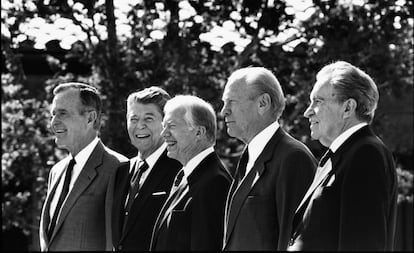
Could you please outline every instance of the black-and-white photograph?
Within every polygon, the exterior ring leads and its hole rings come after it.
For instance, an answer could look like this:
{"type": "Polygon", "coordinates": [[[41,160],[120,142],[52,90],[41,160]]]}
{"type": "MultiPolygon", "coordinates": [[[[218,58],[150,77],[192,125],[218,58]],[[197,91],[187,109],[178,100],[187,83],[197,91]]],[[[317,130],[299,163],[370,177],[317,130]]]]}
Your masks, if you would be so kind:
{"type": "Polygon", "coordinates": [[[356,251],[413,251],[413,160],[414,0],[136,0],[1,0],[1,24],[2,206],[2,223],[1,248],[5,251],[356,251]]]}

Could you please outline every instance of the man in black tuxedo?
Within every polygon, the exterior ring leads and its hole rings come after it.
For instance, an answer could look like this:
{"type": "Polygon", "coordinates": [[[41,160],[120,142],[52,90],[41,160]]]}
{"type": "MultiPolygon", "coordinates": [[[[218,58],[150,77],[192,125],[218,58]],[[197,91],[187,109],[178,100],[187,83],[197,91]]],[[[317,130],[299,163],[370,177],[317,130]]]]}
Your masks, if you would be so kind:
{"type": "Polygon", "coordinates": [[[316,82],[310,95],[311,103],[303,115],[309,119],[312,138],[318,140],[324,146],[329,148],[327,154],[322,158],[313,182],[297,210],[294,219],[294,229],[291,240],[289,250],[336,251],[392,250],[396,223],[397,189],[397,179],[392,155],[385,145],[373,132],[370,126],[379,98],[378,90],[373,80],[364,72],[358,68],[346,62],[338,61],[322,68],[316,76],[316,82]]]}
{"type": "Polygon", "coordinates": [[[165,107],[165,116],[163,120],[163,130],[162,134],[167,144],[168,156],[177,160],[183,165],[183,169],[178,173],[169,197],[161,210],[154,228],[151,245],[151,250],[178,250],[182,251],[203,250],[220,250],[222,244],[224,209],[226,196],[231,182],[231,177],[220,160],[214,149],[216,138],[216,115],[211,105],[198,97],[186,95],[179,95],[168,101],[165,107]]]}
{"type": "Polygon", "coordinates": [[[166,145],[161,137],[164,104],[170,99],[169,93],[158,87],[152,87],[130,94],[127,100],[127,127],[130,141],[138,150],[138,155],[130,160],[125,166],[119,168],[112,183],[113,196],[112,215],[107,221],[112,225],[112,234],[106,234],[113,240],[108,240],[107,250],[138,251],[148,251],[153,227],[158,214],[168,196],[175,176],[181,167],[180,163],[173,159],[167,157],[166,145]]]}
{"type": "Polygon", "coordinates": [[[316,161],[309,149],[302,143],[291,136],[279,125],[278,121],[285,107],[285,100],[281,86],[275,76],[268,70],[262,67],[249,67],[237,70],[231,74],[225,87],[222,99],[224,103],[222,110],[225,120],[228,134],[244,142],[246,146],[237,168],[235,178],[229,192],[226,207],[224,250],[286,250],[290,238],[292,221],[296,209],[312,181],[316,167],[316,161]]]}

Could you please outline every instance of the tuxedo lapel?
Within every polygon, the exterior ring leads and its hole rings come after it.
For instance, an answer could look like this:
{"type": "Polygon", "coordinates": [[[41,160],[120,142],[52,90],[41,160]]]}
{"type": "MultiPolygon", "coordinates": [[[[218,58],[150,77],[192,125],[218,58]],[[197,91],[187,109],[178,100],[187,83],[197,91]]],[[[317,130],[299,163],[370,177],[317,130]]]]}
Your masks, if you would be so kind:
{"type": "Polygon", "coordinates": [[[325,177],[326,177],[329,172],[329,171],[326,166],[325,168],[318,168],[317,174],[316,174],[314,179],[311,185],[308,189],[304,196],[304,197],[301,202],[297,208],[295,212],[298,212],[300,208],[304,205],[316,189],[321,183],[325,177]]]}
{"type": "MultiPolygon", "coordinates": [[[[309,204],[309,201],[312,195],[319,186],[324,183],[324,181],[328,179],[327,175],[329,171],[318,171],[315,177],[314,181],[306,193],[300,204],[296,210],[293,221],[292,232],[293,237],[296,236],[303,220],[305,214],[305,210],[309,204]]],[[[334,153],[331,157],[332,169],[331,167],[332,174],[339,174],[342,168],[340,166],[342,158],[344,154],[356,141],[366,136],[370,135],[375,136],[368,124],[368,126],[363,127],[351,135],[334,153]]]]}
{"type": "Polygon", "coordinates": [[[62,207],[62,209],[57,223],[51,238],[53,238],[55,234],[59,229],[70,210],[76,202],[76,201],[97,175],[96,168],[102,164],[102,162],[104,151],[104,147],[100,140],[91,154],[85,165],[74,184],[72,189],[62,207]]]}

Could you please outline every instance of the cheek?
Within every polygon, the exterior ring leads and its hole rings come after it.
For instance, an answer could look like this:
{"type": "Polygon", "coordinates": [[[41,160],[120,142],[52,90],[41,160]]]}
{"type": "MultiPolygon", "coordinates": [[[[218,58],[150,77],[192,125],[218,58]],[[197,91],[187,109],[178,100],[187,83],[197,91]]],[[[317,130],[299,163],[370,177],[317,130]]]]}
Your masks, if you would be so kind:
{"type": "Polygon", "coordinates": [[[155,124],[150,126],[150,131],[152,132],[153,136],[157,138],[161,136],[161,133],[163,129],[161,124],[155,124]]]}

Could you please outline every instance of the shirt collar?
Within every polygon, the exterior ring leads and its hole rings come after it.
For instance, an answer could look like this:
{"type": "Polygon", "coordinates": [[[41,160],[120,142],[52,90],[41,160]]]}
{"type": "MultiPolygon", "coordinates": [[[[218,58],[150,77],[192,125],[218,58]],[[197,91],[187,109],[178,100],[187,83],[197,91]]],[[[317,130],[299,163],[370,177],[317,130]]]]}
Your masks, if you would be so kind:
{"type": "MultiPolygon", "coordinates": [[[[153,167],[158,160],[159,158],[165,150],[167,145],[165,142],[160,146],[160,147],[145,159],[145,160],[147,163],[149,168],[148,171],[153,167]]],[[[140,157],[139,154],[136,158],[136,162],[138,163],[142,161],[139,157],[140,157]]],[[[131,163],[130,170],[131,172],[131,170],[134,165],[134,163],[131,163]]]]}
{"type": "Polygon", "coordinates": [[[367,122],[362,122],[348,129],[341,134],[334,140],[330,146],[330,150],[331,149],[334,154],[338,148],[354,133],[363,127],[369,124],[365,123],[367,122]]]}
{"type": "MultiPolygon", "coordinates": [[[[76,162],[76,167],[81,168],[83,168],[91,154],[98,143],[99,142],[99,138],[97,137],[95,137],[93,141],[92,141],[75,156],[74,158],[76,162]]],[[[70,155],[71,157],[73,156],[71,155],[70,155]]]]}
{"type": "Polygon", "coordinates": [[[215,151],[214,150],[213,146],[211,146],[201,152],[195,156],[183,167],[184,173],[184,178],[187,178],[199,164],[201,161],[211,153],[215,151]]]}
{"type": "Polygon", "coordinates": [[[278,129],[280,124],[276,121],[275,121],[255,136],[248,144],[249,164],[255,161],[271,138],[278,129]]]}

